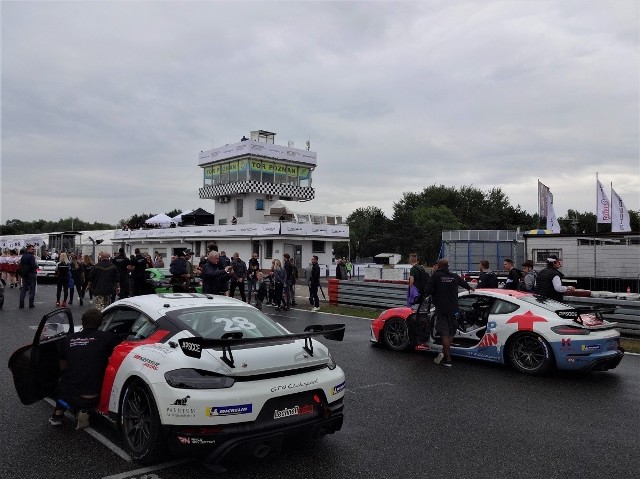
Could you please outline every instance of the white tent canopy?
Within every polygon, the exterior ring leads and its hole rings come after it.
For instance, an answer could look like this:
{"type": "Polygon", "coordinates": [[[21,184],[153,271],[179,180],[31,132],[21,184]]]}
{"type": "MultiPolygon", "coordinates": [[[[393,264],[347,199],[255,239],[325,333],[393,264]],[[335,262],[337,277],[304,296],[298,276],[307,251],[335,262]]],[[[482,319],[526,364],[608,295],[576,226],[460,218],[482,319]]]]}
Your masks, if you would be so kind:
{"type": "Polygon", "coordinates": [[[168,227],[173,221],[173,219],[167,215],[163,213],[154,216],[150,218],[145,221],[145,224],[155,225],[158,224],[163,227],[168,227]]]}
{"type": "Polygon", "coordinates": [[[182,223],[182,216],[185,215],[189,214],[194,210],[188,210],[173,217],[171,220],[176,223],[182,223]]]}

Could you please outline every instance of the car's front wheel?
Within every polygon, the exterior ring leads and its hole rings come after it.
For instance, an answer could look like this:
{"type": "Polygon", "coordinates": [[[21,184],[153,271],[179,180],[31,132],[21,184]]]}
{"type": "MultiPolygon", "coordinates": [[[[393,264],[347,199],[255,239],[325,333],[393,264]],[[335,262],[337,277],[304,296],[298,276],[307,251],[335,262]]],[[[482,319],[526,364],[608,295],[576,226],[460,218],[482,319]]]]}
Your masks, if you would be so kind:
{"type": "Polygon", "coordinates": [[[550,346],[543,338],[536,334],[532,333],[520,333],[510,341],[508,348],[508,356],[511,363],[514,368],[523,373],[533,375],[539,375],[548,371],[552,365],[552,354],[550,346]]]}
{"type": "Polygon", "coordinates": [[[162,430],[157,407],[152,394],[148,387],[141,380],[133,380],[127,386],[123,395],[121,413],[121,429],[125,445],[133,459],[142,464],[151,464],[160,461],[166,453],[166,443],[162,434],[162,430]]]}
{"type": "Polygon", "coordinates": [[[384,343],[391,349],[395,351],[402,351],[407,349],[410,344],[409,331],[407,323],[403,318],[397,317],[393,317],[386,321],[383,332],[384,343]]]}

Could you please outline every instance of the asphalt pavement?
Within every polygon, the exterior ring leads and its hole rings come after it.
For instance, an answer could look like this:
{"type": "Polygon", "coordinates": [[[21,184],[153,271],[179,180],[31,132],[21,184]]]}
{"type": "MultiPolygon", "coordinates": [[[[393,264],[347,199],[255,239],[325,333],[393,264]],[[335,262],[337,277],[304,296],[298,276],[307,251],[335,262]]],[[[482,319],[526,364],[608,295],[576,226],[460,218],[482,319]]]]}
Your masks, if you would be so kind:
{"type": "MultiPolygon", "coordinates": [[[[555,373],[542,377],[527,377],[502,366],[458,359],[451,370],[434,364],[430,353],[395,353],[369,343],[369,320],[294,309],[277,313],[269,306],[264,311],[292,331],[301,331],[309,324],[347,323],[343,342],[321,340],[330,347],[333,357],[346,372],[346,421],[340,432],[267,458],[226,463],[227,472],[215,476],[230,478],[300,477],[309,478],[413,478],[436,477],[461,478],[630,478],[639,476],[638,434],[640,423],[640,356],[626,356],[616,370],[588,375],[555,373]]],[[[47,421],[52,408],[45,400],[28,407],[19,403],[8,368],[2,370],[0,392],[4,433],[0,445],[3,478],[45,477],[84,478],[211,478],[215,474],[197,461],[182,461],[171,458],[154,468],[146,468],[129,461],[117,434],[100,422],[85,430],[75,431],[70,423],[62,428],[52,428],[47,421]]],[[[1,353],[5,366],[12,351],[30,342],[41,316],[55,307],[55,285],[40,285],[34,309],[18,310],[18,291],[7,290],[5,306],[0,312],[1,353]]],[[[87,307],[70,306],[74,315],[87,307]]]]}

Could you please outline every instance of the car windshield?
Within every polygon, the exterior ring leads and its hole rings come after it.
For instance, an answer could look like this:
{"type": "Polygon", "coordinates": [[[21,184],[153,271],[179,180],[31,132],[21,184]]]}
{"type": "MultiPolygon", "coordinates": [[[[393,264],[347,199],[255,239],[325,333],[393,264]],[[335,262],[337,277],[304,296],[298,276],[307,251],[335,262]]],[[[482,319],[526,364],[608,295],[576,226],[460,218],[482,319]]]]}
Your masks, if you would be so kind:
{"type": "Polygon", "coordinates": [[[534,295],[523,295],[520,299],[525,302],[530,303],[548,310],[554,312],[561,310],[574,309],[573,306],[548,298],[542,296],[534,295]]]}
{"type": "Polygon", "coordinates": [[[244,338],[255,338],[279,336],[289,334],[283,328],[256,309],[250,308],[219,308],[201,308],[174,312],[172,316],[183,322],[204,338],[211,339],[220,339],[224,334],[241,332],[244,338]]]}

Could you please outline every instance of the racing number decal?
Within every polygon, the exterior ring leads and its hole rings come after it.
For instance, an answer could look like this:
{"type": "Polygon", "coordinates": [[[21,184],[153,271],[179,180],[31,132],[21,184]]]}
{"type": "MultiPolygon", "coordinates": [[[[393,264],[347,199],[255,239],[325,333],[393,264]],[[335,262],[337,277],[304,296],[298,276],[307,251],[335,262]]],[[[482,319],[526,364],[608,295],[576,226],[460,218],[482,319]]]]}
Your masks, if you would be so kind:
{"type": "Polygon", "coordinates": [[[218,318],[214,321],[217,323],[225,323],[224,331],[229,332],[245,330],[249,330],[256,329],[256,325],[245,318],[239,317],[234,317],[232,318],[218,318]]]}

